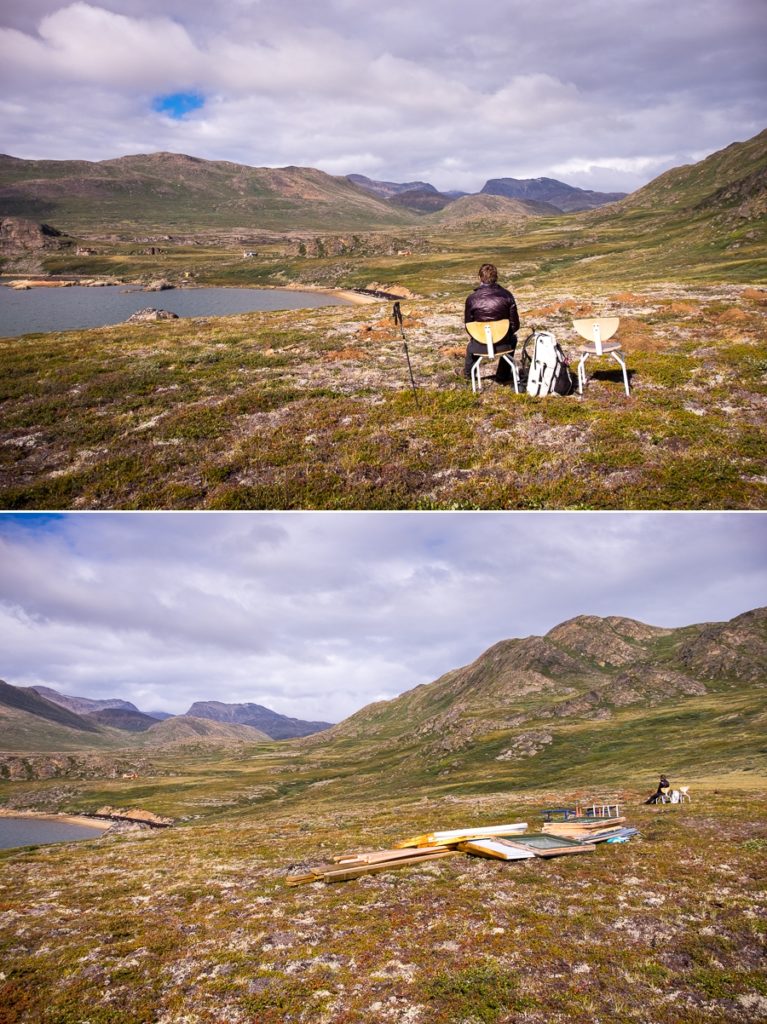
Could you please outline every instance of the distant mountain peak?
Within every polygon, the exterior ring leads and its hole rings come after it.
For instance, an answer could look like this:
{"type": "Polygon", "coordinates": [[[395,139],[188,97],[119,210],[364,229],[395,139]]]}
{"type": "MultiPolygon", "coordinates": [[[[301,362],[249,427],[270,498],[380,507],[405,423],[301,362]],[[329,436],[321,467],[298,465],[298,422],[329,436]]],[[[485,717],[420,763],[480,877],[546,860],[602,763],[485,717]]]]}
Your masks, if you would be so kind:
{"type": "Polygon", "coordinates": [[[49,687],[37,685],[29,688],[43,697],[78,714],[88,714],[99,711],[111,709],[120,709],[136,713],[140,713],[138,708],[130,702],[118,698],[100,699],[93,699],[64,694],[49,687]]]}
{"type": "Polygon", "coordinates": [[[224,723],[246,725],[259,730],[276,740],[310,735],[329,728],[332,723],[322,722],[310,722],[284,716],[265,707],[254,703],[226,703],[219,701],[199,701],[194,703],[187,712],[187,716],[224,723]]]}
{"type": "Polygon", "coordinates": [[[387,198],[409,191],[427,191],[439,194],[438,190],[431,184],[421,181],[414,181],[402,183],[387,181],[375,180],[360,174],[350,174],[346,176],[347,180],[377,195],[387,198]]]}
{"type": "Polygon", "coordinates": [[[592,209],[624,198],[627,193],[605,193],[582,189],[548,177],[541,177],[530,179],[520,179],[505,177],[488,180],[481,190],[480,194],[498,195],[513,199],[530,200],[548,203],[563,212],[592,209]]]}

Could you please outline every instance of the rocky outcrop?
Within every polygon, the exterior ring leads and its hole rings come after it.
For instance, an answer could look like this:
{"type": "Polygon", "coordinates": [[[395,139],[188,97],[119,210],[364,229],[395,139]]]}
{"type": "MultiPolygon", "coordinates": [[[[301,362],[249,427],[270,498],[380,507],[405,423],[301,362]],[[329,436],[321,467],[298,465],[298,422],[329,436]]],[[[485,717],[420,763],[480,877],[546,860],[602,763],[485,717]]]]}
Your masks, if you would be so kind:
{"type": "Polygon", "coordinates": [[[520,760],[534,756],[553,742],[553,735],[549,732],[541,730],[532,730],[521,734],[515,738],[509,747],[496,756],[495,760],[499,761],[520,760]]]}
{"type": "Polygon", "coordinates": [[[683,643],[678,652],[678,658],[684,668],[702,679],[738,679],[752,682],[767,681],[765,666],[767,659],[767,608],[760,608],[743,614],[727,622],[706,624],[698,632],[683,643]]]}
{"type": "Polygon", "coordinates": [[[648,626],[633,620],[612,617],[605,619],[594,616],[578,616],[555,627],[546,635],[546,639],[583,658],[592,659],[600,668],[606,665],[620,667],[644,659],[647,651],[637,642],[663,635],[668,631],[648,626]]]}
{"type": "Polygon", "coordinates": [[[2,217],[0,221],[0,255],[15,256],[38,252],[48,249],[57,249],[73,244],[73,240],[58,230],[46,224],[41,224],[29,219],[18,217],[2,217]]]}
{"type": "Polygon", "coordinates": [[[175,823],[175,819],[159,815],[143,809],[137,808],[124,809],[105,805],[94,813],[95,817],[111,819],[111,820],[143,823],[156,828],[170,827],[175,823]]]}
{"type": "Polygon", "coordinates": [[[139,757],[113,758],[96,755],[89,756],[78,754],[0,754],[0,779],[17,782],[43,779],[62,778],[85,779],[129,778],[144,777],[157,774],[148,760],[139,757]]]}
{"type": "Polygon", "coordinates": [[[167,290],[172,290],[176,286],[165,279],[160,279],[155,281],[154,281],[145,286],[144,291],[149,292],[157,292],[167,290]]]}
{"type": "Polygon", "coordinates": [[[179,319],[178,315],[170,311],[150,307],[134,312],[124,323],[145,323],[166,320],[179,319]]]}

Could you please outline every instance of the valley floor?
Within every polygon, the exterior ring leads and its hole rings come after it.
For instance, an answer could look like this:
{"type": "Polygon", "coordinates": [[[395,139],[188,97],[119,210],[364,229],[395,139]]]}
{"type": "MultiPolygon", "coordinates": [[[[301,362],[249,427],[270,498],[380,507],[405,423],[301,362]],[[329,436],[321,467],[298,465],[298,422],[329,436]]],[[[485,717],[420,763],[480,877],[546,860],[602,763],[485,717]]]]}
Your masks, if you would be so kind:
{"type": "Polygon", "coordinates": [[[332,804],[244,812],[231,819],[58,846],[9,851],[2,856],[0,1018],[3,1024],[254,1024],[385,1024],[504,1024],[631,1022],[642,1024],[744,1024],[767,1018],[767,990],[760,960],[767,915],[764,900],[765,792],[708,789],[683,806],[645,807],[639,790],[619,793],[642,835],[621,846],[599,846],[593,855],[505,864],[457,855],[446,860],[345,883],[286,888],[283,879],[290,869],[352,850],[382,848],[411,833],[495,821],[539,821],[538,808],[574,798],[573,792],[498,793],[419,800],[332,804]]]}
{"type": "Polygon", "coordinates": [[[533,399],[489,382],[477,397],[460,374],[465,343],[461,300],[440,298],[403,302],[405,328],[419,396],[412,393],[401,337],[393,328],[390,303],[125,326],[0,340],[0,408],[4,427],[0,443],[0,500],[5,508],[140,509],[325,508],[456,509],[489,508],[764,508],[767,504],[767,305],[764,291],[746,286],[661,284],[583,297],[557,287],[522,286],[517,293],[524,327],[549,327],[574,357],[578,343],[570,320],[596,312],[622,317],[619,335],[627,356],[633,394],[626,399],[617,367],[606,360],[588,365],[592,376],[583,397],[533,399]]]}

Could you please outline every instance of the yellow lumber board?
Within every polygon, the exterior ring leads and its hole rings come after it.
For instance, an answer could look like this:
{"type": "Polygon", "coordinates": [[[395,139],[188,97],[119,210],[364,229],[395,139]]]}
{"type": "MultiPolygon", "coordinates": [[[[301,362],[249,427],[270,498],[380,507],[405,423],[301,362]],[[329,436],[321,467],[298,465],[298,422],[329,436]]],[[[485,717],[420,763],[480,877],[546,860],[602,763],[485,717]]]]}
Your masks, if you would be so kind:
{"type": "Polygon", "coordinates": [[[454,845],[474,839],[497,837],[514,834],[519,834],[525,831],[528,827],[526,822],[509,824],[483,826],[463,829],[431,832],[404,840],[395,844],[395,848],[420,847],[428,847],[454,845]]]}
{"type": "Polygon", "coordinates": [[[350,867],[327,871],[321,876],[326,883],[351,880],[369,874],[384,872],[418,864],[433,860],[451,856],[457,852],[453,850],[438,850],[433,852],[428,856],[418,856],[410,858],[402,858],[382,863],[350,867]]]}
{"type": "Polygon", "coordinates": [[[285,883],[288,886],[295,886],[321,880],[323,876],[324,869],[315,869],[304,873],[286,876],[285,883]]]}
{"type": "Polygon", "coordinates": [[[399,859],[407,857],[415,857],[429,855],[433,849],[429,847],[419,848],[400,848],[385,850],[364,852],[333,857],[333,862],[340,865],[357,866],[399,859]]]}
{"type": "Polygon", "coordinates": [[[575,830],[571,832],[563,833],[553,833],[549,832],[545,833],[553,838],[565,838],[570,839],[595,841],[602,837],[608,837],[615,832],[613,829],[606,829],[604,830],[583,830],[579,831],[575,830]]]}
{"type": "Polygon", "coordinates": [[[588,822],[547,822],[543,824],[542,831],[549,834],[566,836],[576,832],[588,833],[600,831],[621,826],[627,821],[624,815],[619,817],[595,819],[588,822]]]}

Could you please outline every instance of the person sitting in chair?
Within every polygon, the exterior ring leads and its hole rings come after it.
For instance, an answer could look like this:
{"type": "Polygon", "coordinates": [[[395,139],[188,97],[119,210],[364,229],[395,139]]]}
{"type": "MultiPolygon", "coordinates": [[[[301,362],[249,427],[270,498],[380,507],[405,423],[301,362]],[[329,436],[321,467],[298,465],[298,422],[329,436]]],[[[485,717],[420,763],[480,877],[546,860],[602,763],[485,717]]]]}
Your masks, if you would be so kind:
{"type": "Polygon", "coordinates": [[[661,774],[657,790],[644,802],[647,804],[655,804],[670,790],[670,784],[665,774],[661,774]]]}
{"type": "MultiPolygon", "coordinates": [[[[495,346],[495,351],[513,354],[517,344],[515,333],[519,328],[520,322],[516,302],[512,293],[497,283],[498,271],[494,264],[486,263],[479,268],[480,283],[467,298],[465,305],[464,323],[496,321],[508,319],[510,323],[509,332],[495,346]]],[[[471,339],[467,346],[463,372],[465,377],[470,379],[472,368],[479,354],[484,354],[487,348],[483,345],[471,339]]],[[[508,383],[511,378],[511,368],[505,360],[501,358],[496,371],[495,380],[499,383],[508,383]]]]}

